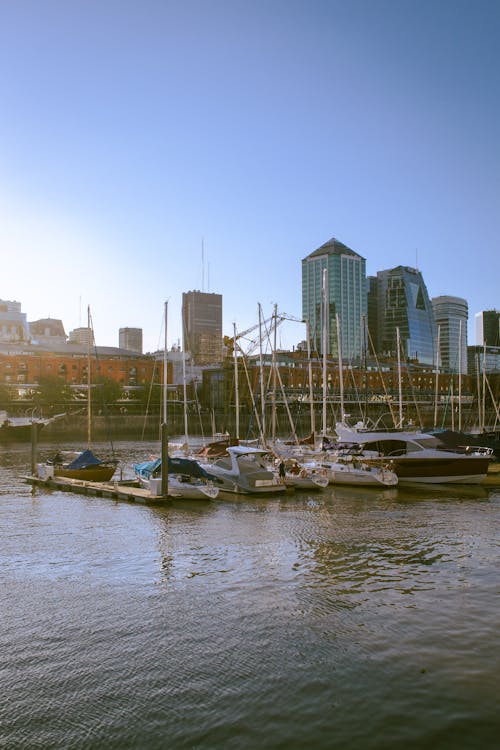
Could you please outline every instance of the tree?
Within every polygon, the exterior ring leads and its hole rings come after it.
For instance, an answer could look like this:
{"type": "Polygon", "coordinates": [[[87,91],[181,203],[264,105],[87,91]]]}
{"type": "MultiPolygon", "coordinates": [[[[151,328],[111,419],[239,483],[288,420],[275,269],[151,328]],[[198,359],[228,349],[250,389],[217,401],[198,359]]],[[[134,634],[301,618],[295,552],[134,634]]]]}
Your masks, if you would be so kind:
{"type": "Polygon", "coordinates": [[[101,376],[93,386],[91,395],[93,404],[95,408],[100,409],[104,412],[108,408],[116,404],[122,397],[123,393],[123,389],[122,385],[113,379],[101,376]]]}
{"type": "Polygon", "coordinates": [[[34,405],[40,410],[42,410],[49,414],[52,414],[64,411],[68,404],[72,399],[72,392],[70,386],[56,376],[42,376],[39,380],[33,399],[34,405]]]}
{"type": "Polygon", "coordinates": [[[12,400],[12,395],[10,390],[8,386],[4,385],[0,385],[0,409],[8,410],[12,400]]]}

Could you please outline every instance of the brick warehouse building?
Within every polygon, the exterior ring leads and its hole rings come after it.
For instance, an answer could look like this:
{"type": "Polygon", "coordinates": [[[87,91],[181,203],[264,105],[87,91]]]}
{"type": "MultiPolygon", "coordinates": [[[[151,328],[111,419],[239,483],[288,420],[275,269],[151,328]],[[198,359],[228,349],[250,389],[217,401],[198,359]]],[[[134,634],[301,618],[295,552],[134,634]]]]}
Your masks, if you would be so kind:
{"type": "MultiPolygon", "coordinates": [[[[56,377],[66,384],[75,388],[86,385],[88,381],[88,355],[85,347],[73,344],[67,344],[60,347],[46,347],[20,343],[0,344],[0,385],[15,387],[20,395],[37,385],[41,378],[56,377]]],[[[91,373],[90,380],[95,383],[99,378],[106,378],[114,381],[132,394],[137,387],[148,387],[155,376],[156,382],[161,382],[164,373],[153,357],[136,354],[130,351],[111,347],[96,347],[92,352],[90,358],[91,373]]],[[[171,363],[166,380],[171,381],[171,363]]]]}

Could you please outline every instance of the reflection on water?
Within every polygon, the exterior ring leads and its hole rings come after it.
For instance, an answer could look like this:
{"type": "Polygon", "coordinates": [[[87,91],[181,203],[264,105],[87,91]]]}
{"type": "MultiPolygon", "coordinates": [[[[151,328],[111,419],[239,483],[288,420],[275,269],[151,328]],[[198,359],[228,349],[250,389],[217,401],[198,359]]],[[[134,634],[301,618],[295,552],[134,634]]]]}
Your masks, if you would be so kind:
{"type": "MultiPolygon", "coordinates": [[[[0,746],[8,748],[203,748],[338,748],[342,750],[392,748],[496,748],[500,722],[498,681],[500,636],[498,632],[499,492],[481,487],[365,490],[332,487],[323,493],[292,493],[268,499],[234,498],[211,502],[175,501],[164,507],[146,507],[124,502],[32,489],[19,478],[29,465],[29,449],[20,446],[2,452],[0,460],[0,646],[3,658],[0,687],[7,699],[0,703],[0,746]]],[[[127,468],[155,447],[123,443],[118,448],[127,468]]]]}

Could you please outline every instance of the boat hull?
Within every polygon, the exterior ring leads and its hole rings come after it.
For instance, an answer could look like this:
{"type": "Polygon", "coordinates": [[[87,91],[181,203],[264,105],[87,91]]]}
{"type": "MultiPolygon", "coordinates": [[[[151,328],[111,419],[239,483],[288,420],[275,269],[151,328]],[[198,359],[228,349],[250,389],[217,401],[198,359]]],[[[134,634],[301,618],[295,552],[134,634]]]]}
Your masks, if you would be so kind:
{"type": "Polygon", "coordinates": [[[345,470],[338,470],[336,469],[329,472],[330,482],[335,485],[368,486],[376,487],[385,486],[394,486],[398,484],[398,479],[392,475],[385,476],[375,472],[361,472],[345,470]]]}
{"type": "Polygon", "coordinates": [[[115,473],[116,469],[116,465],[108,466],[97,465],[86,468],[76,469],[70,469],[62,467],[54,467],[54,476],[58,477],[88,481],[99,482],[103,482],[110,481],[115,473]]]}
{"type": "Polygon", "coordinates": [[[487,457],[466,456],[458,458],[425,458],[421,459],[409,457],[392,458],[392,467],[399,480],[399,484],[412,483],[430,483],[441,484],[445,483],[468,484],[479,484],[485,479],[491,459],[487,457]]]}

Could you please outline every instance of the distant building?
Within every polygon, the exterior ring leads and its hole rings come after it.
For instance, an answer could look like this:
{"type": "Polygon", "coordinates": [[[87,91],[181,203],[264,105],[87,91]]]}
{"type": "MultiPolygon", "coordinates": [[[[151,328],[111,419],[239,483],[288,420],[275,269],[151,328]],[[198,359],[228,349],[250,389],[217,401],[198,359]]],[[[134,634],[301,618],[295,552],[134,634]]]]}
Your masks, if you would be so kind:
{"type": "Polygon", "coordinates": [[[222,363],[222,346],[223,342],[222,329],[222,295],[197,291],[190,291],[182,294],[182,315],[184,350],[190,353],[195,365],[213,365],[222,363]]]}
{"type": "Polygon", "coordinates": [[[434,311],[421,272],[409,267],[399,266],[392,269],[384,270],[377,273],[376,293],[377,299],[377,316],[376,323],[377,329],[374,333],[378,343],[378,354],[397,356],[397,337],[399,332],[402,354],[405,358],[417,361],[422,364],[431,365],[435,364],[436,350],[435,352],[436,330],[434,311]]]}
{"type": "Polygon", "coordinates": [[[467,373],[467,337],[468,305],[466,300],[458,297],[450,296],[441,296],[431,299],[438,331],[439,350],[438,354],[442,369],[447,372],[456,372],[467,373]]]}
{"type": "Polygon", "coordinates": [[[69,342],[81,345],[88,347],[92,347],[94,344],[94,339],[93,332],[92,328],[86,327],[80,327],[73,330],[69,332],[69,342]]]}
{"type": "Polygon", "coordinates": [[[500,311],[494,310],[481,311],[475,315],[476,345],[479,346],[486,344],[486,346],[496,347],[500,347],[500,311]]]}
{"type": "Polygon", "coordinates": [[[482,374],[483,372],[487,374],[500,372],[500,347],[486,346],[484,344],[480,346],[468,346],[468,374],[473,375],[482,374]]]}
{"type": "Polygon", "coordinates": [[[342,356],[347,361],[361,357],[363,347],[362,330],[365,324],[367,310],[366,287],[366,260],[334,237],[302,260],[302,318],[308,322],[312,348],[319,353],[323,353],[323,330],[326,325],[327,354],[338,357],[337,314],[341,332],[342,356]],[[324,322],[323,285],[323,274],[326,269],[326,275],[328,311],[324,322]]]}
{"type": "Polygon", "coordinates": [[[48,318],[35,321],[29,323],[29,330],[32,343],[37,344],[57,345],[66,343],[67,338],[63,324],[61,320],[48,318]]]}
{"type": "Polygon", "coordinates": [[[143,333],[141,328],[124,327],[119,329],[119,348],[143,354],[143,333]]]}
{"type": "Polygon", "coordinates": [[[366,349],[368,355],[381,352],[380,332],[379,313],[378,286],[378,280],[376,276],[367,276],[367,315],[368,331],[369,335],[366,349]]]}
{"type": "Polygon", "coordinates": [[[21,313],[21,302],[13,301],[0,300],[0,342],[6,342],[29,341],[29,331],[25,313],[21,313]]]}

